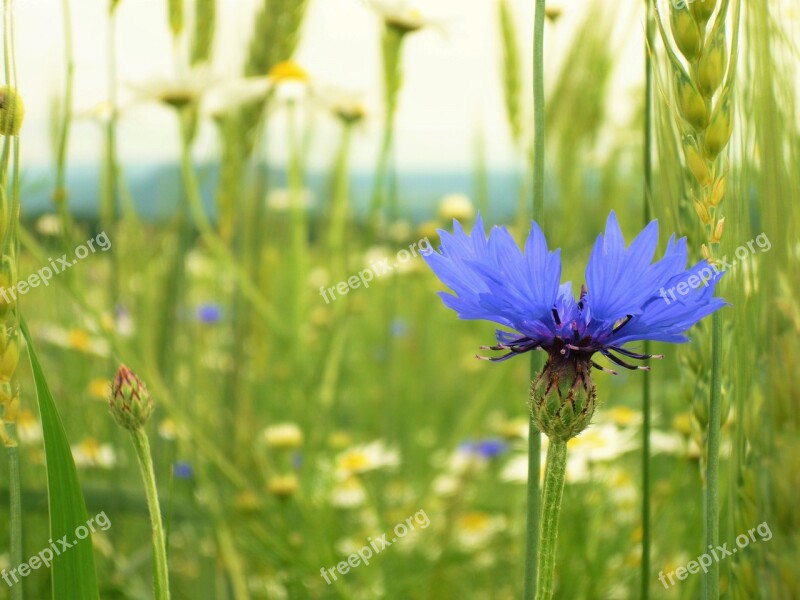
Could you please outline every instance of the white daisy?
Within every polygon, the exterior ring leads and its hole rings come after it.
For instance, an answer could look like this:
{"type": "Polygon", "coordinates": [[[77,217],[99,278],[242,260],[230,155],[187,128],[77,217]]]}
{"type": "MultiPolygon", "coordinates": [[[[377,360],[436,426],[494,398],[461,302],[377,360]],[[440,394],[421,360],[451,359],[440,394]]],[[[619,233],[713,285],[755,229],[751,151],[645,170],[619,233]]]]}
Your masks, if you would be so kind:
{"type": "Polygon", "coordinates": [[[337,456],[335,462],[335,469],[340,479],[345,479],[353,475],[385,468],[391,468],[400,464],[399,454],[396,450],[387,448],[380,439],[365,445],[356,446],[346,450],[337,456]]]}
{"type": "Polygon", "coordinates": [[[87,437],[79,444],[72,446],[72,453],[76,465],[86,467],[112,468],[117,462],[115,450],[110,444],[100,444],[95,438],[87,437]]]}

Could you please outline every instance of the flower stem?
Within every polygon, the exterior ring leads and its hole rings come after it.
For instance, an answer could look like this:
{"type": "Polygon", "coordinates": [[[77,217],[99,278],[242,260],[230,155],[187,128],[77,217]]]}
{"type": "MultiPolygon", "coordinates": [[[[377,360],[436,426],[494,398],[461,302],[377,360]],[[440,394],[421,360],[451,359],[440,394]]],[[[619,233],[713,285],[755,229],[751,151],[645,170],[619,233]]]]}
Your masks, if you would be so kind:
{"type": "Polygon", "coordinates": [[[551,438],[549,443],[542,496],[542,500],[538,556],[538,576],[535,600],[548,600],[553,597],[556,550],[559,518],[565,479],[567,451],[567,441],[551,438]]]}
{"type": "Polygon", "coordinates": [[[347,231],[347,225],[349,214],[349,176],[347,170],[348,161],[353,125],[346,122],[343,126],[342,136],[333,172],[333,176],[331,189],[333,194],[329,218],[328,248],[331,260],[331,268],[335,280],[340,277],[346,277],[345,239],[347,231]]]}
{"type": "MultiPolygon", "coordinates": [[[[706,482],[705,515],[705,525],[706,545],[716,548],[719,544],[719,458],[721,414],[721,381],[722,359],[721,345],[722,341],[722,320],[720,312],[715,312],[712,316],[712,355],[711,386],[708,431],[708,448],[706,482]]],[[[704,597],[712,600],[716,600],[719,596],[719,563],[714,561],[705,576],[704,597]]]]}
{"type": "Polygon", "coordinates": [[[237,282],[244,296],[258,313],[275,331],[283,333],[285,326],[275,309],[267,300],[254,282],[235,259],[231,252],[215,231],[204,209],[198,182],[195,175],[191,157],[191,143],[183,116],[181,116],[182,135],[181,156],[181,171],[189,210],[202,239],[209,249],[237,282]]]}
{"type": "Polygon", "coordinates": [[[539,518],[539,487],[541,452],[541,435],[531,417],[529,423],[528,456],[527,514],[526,551],[525,584],[525,599],[535,599],[535,594],[537,574],[537,561],[539,518]]]}
{"type": "Polygon", "coordinates": [[[156,600],[168,600],[170,596],[169,587],[167,558],[164,533],[155,479],[149,442],[146,434],[142,428],[131,430],[131,436],[136,453],[145,489],[146,499],[150,515],[154,558],[154,596],[156,600]]]}
{"type": "Polygon", "coordinates": [[[72,38],[71,13],[69,0],[62,0],[62,7],[64,26],[64,48],[65,74],[63,103],[59,117],[59,128],[56,145],[56,180],[53,198],[60,218],[62,242],[65,250],[71,251],[73,245],[71,241],[71,232],[72,222],[68,206],[68,197],[66,185],[67,152],[69,141],[70,129],[73,112],[72,108],[74,69],[74,56],[72,38]]]}
{"type": "MultiPolygon", "coordinates": [[[[541,225],[543,217],[544,199],[544,168],[545,114],[543,64],[544,45],[543,41],[545,14],[545,0],[535,0],[533,42],[533,90],[534,136],[531,159],[532,169],[532,218],[541,225]]],[[[529,416],[527,504],[526,556],[524,583],[524,598],[533,600],[536,596],[538,540],[537,535],[539,528],[539,484],[541,453],[541,435],[529,416]]],[[[529,379],[534,381],[542,365],[541,355],[537,352],[532,352],[529,379]]]]}
{"type": "Polygon", "coordinates": [[[304,361],[303,356],[305,349],[302,339],[303,321],[305,309],[305,292],[306,286],[308,227],[306,219],[306,209],[304,205],[303,176],[301,162],[301,152],[297,129],[297,107],[293,101],[287,105],[288,139],[288,182],[290,197],[291,242],[292,296],[291,330],[292,342],[292,360],[297,376],[301,376],[304,361]]]}
{"type": "Polygon", "coordinates": [[[404,39],[404,34],[396,29],[386,26],[382,37],[382,52],[384,79],[385,108],[383,137],[373,184],[367,223],[369,230],[370,237],[374,237],[379,226],[385,202],[386,190],[385,190],[391,154],[394,143],[394,124],[399,92],[402,80],[401,69],[402,43],[404,39]]]}
{"type": "Polygon", "coordinates": [[[533,43],[533,102],[534,134],[532,158],[533,167],[532,178],[532,192],[533,218],[541,225],[544,203],[544,184],[545,164],[544,160],[545,136],[545,109],[543,65],[544,65],[544,38],[545,0],[535,0],[533,43]]]}
{"type": "MultiPolygon", "coordinates": [[[[648,600],[651,564],[651,548],[650,500],[651,486],[650,461],[651,397],[650,378],[646,376],[642,378],[642,409],[643,413],[642,444],[642,497],[641,504],[642,538],[642,556],[640,574],[640,595],[643,600],[648,600]]],[[[653,76],[651,54],[654,38],[654,23],[651,0],[645,0],[646,21],[645,40],[645,100],[643,155],[644,182],[643,199],[643,214],[645,227],[652,218],[651,209],[653,163],[652,158],[653,133],[652,114],[652,90],[653,76]]],[[[645,341],[643,354],[650,355],[650,341],[645,341]]]]}

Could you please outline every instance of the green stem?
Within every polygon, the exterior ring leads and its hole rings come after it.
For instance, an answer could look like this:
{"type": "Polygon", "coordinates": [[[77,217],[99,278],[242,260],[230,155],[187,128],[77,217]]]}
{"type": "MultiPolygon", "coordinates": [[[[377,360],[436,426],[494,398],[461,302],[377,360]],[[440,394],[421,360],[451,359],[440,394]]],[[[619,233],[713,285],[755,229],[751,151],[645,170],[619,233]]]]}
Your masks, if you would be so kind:
{"type": "Polygon", "coordinates": [[[156,600],[168,600],[170,596],[168,574],[168,568],[164,533],[158,496],[149,442],[146,434],[142,428],[131,431],[131,436],[137,457],[145,489],[145,493],[150,516],[154,557],[154,596],[156,600]]]}
{"type": "Polygon", "coordinates": [[[288,161],[288,180],[290,196],[291,231],[292,289],[292,331],[293,363],[298,377],[305,362],[303,355],[305,350],[302,340],[302,335],[306,285],[308,229],[303,193],[303,179],[300,152],[298,141],[296,115],[297,108],[294,102],[290,102],[287,107],[289,156],[288,161]]]}
{"type": "Polygon", "coordinates": [[[54,199],[61,223],[61,232],[62,242],[65,250],[70,251],[72,247],[71,238],[72,221],[68,208],[68,196],[66,188],[66,163],[72,113],[73,83],[74,75],[74,58],[72,38],[71,15],[69,0],[62,0],[62,6],[64,25],[64,44],[65,76],[63,106],[60,118],[56,155],[56,177],[54,195],[54,199]]]}
{"type": "Polygon", "coordinates": [[[527,509],[526,555],[525,576],[525,598],[531,600],[535,598],[537,571],[538,533],[539,525],[539,489],[541,450],[541,434],[534,424],[533,420],[529,418],[528,463],[527,509]]]}
{"type": "MultiPolygon", "coordinates": [[[[9,520],[10,540],[9,563],[13,568],[23,563],[22,534],[22,517],[21,494],[19,451],[15,441],[16,437],[14,424],[6,423],[8,438],[13,441],[7,446],[9,473],[9,520]]],[[[23,586],[21,582],[11,587],[10,596],[12,600],[23,600],[23,586]]]]}
{"type": "Polygon", "coordinates": [[[349,123],[344,123],[340,145],[333,174],[332,191],[332,198],[329,222],[328,244],[330,255],[332,272],[334,276],[333,280],[337,281],[341,277],[346,276],[345,238],[349,213],[349,177],[347,168],[353,125],[349,123]]]}
{"type": "MultiPolygon", "coordinates": [[[[109,119],[104,128],[103,167],[99,212],[101,225],[105,231],[110,232],[114,224],[116,209],[117,170],[116,151],[116,131],[118,115],[117,102],[117,63],[116,40],[116,12],[112,7],[108,14],[107,64],[108,92],[110,107],[109,119]]],[[[117,290],[118,286],[116,268],[112,268],[109,289],[109,305],[112,309],[118,295],[117,290]]]]}
{"type": "MultiPolygon", "coordinates": [[[[545,0],[535,0],[533,42],[533,90],[534,136],[531,159],[532,169],[531,191],[532,195],[532,218],[541,226],[544,209],[544,157],[545,135],[544,60],[544,42],[545,0]]],[[[537,567],[539,518],[539,476],[541,456],[541,435],[529,417],[527,509],[526,544],[526,556],[524,582],[524,597],[531,600],[536,598],[537,567]]],[[[532,352],[529,376],[530,381],[534,380],[542,364],[542,359],[538,352],[532,352]]]]}
{"type": "Polygon", "coordinates": [[[382,144],[375,173],[368,218],[368,225],[372,236],[376,233],[385,199],[385,188],[391,153],[394,140],[394,124],[398,95],[401,85],[401,53],[404,34],[394,27],[386,26],[382,42],[383,67],[384,71],[385,116],[382,144]]]}
{"type": "Polygon", "coordinates": [[[567,441],[551,438],[549,442],[542,499],[538,562],[538,576],[535,600],[548,600],[553,597],[556,550],[559,519],[565,479],[567,452],[567,441]]]}
{"type": "MultiPolygon", "coordinates": [[[[651,478],[650,469],[651,391],[649,376],[644,376],[642,381],[643,430],[642,449],[642,499],[641,510],[642,532],[642,555],[640,575],[640,595],[643,600],[648,600],[649,595],[651,564],[651,534],[650,511],[651,478]]],[[[652,152],[653,138],[652,115],[652,87],[653,77],[651,55],[654,38],[654,25],[651,0],[645,0],[646,20],[645,71],[645,98],[643,164],[644,173],[643,208],[644,226],[651,221],[652,177],[652,152]]],[[[644,355],[650,355],[650,341],[644,341],[644,355]]]]}
{"type": "Polygon", "coordinates": [[[191,140],[188,134],[184,118],[180,114],[183,131],[181,149],[181,170],[189,209],[203,241],[234,278],[240,287],[242,294],[275,331],[284,332],[285,328],[284,324],[272,305],[263,296],[257,286],[237,262],[231,252],[214,230],[202,204],[202,199],[191,159],[191,140]]]}
{"type": "Polygon", "coordinates": [[[535,0],[533,52],[533,101],[534,123],[534,135],[532,161],[533,167],[532,180],[532,192],[533,218],[541,225],[544,203],[545,145],[545,108],[544,85],[544,42],[545,0],[535,0]]]}
{"type": "MultiPolygon", "coordinates": [[[[722,318],[720,312],[715,312],[712,316],[712,358],[711,381],[708,433],[708,448],[706,482],[705,511],[705,525],[706,545],[716,548],[719,544],[719,462],[721,411],[722,333],[722,318]]],[[[715,600],[719,597],[719,563],[715,560],[705,575],[704,598],[715,600]]]]}

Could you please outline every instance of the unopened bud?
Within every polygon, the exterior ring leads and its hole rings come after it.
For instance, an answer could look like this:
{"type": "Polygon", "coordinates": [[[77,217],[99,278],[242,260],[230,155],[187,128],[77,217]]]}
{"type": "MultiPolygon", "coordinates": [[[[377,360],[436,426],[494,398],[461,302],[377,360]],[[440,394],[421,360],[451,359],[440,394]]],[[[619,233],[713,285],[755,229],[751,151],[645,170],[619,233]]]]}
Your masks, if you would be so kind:
{"type": "Polygon", "coordinates": [[[153,407],[151,398],[146,386],[127,366],[121,365],[112,384],[111,394],[109,404],[110,411],[116,422],[124,428],[132,431],[142,428],[146,423],[152,413],[153,407]]]}
{"type": "Polygon", "coordinates": [[[0,135],[9,136],[17,135],[21,128],[25,113],[24,104],[20,95],[17,90],[8,86],[0,87],[0,135]]]}

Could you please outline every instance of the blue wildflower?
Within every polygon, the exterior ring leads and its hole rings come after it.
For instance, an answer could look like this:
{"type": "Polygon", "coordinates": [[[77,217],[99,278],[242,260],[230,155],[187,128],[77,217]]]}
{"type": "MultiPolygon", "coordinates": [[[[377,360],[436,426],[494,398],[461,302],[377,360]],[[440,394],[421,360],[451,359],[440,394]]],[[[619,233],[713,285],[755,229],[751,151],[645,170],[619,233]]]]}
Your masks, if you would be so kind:
{"type": "Polygon", "coordinates": [[[504,441],[494,438],[487,438],[474,443],[474,451],[483,458],[490,459],[496,458],[506,452],[508,445],[504,441]]]}
{"type": "Polygon", "coordinates": [[[188,479],[192,478],[194,473],[192,465],[186,461],[179,461],[173,464],[173,473],[176,478],[183,479],[188,479]]]}
{"type": "Polygon", "coordinates": [[[219,322],[222,317],[222,310],[219,305],[211,303],[204,303],[197,307],[196,314],[199,321],[210,324],[219,322]]]}
{"type": "Polygon", "coordinates": [[[658,239],[657,221],[651,222],[627,248],[614,212],[608,218],[605,233],[598,236],[585,273],[586,281],[577,300],[573,296],[571,283],[560,284],[561,271],[560,250],[550,252],[540,227],[534,222],[522,252],[505,227],[494,227],[490,235],[485,235],[483,222],[479,216],[470,236],[454,220],[454,234],[441,230],[441,253],[432,252],[423,256],[439,279],[456,294],[440,292],[445,305],[457,312],[460,318],[490,320],[515,331],[496,330],[497,345],[483,348],[508,352],[504,355],[490,360],[498,361],[535,349],[545,350],[550,356],[590,363],[594,367],[609,371],[592,360],[594,353],[600,353],[619,366],[632,369],[649,369],[629,364],[629,360],[643,360],[652,357],[622,348],[629,342],[648,340],[678,343],[688,341],[685,332],[700,320],[725,305],[725,301],[712,295],[722,275],[703,260],[687,270],[687,239],[671,237],[662,260],[653,262],[658,239]],[[663,291],[687,282],[696,284],[683,295],[671,301],[663,291]]]}

